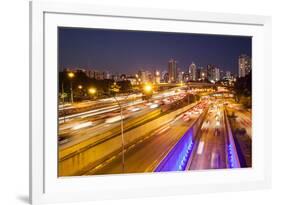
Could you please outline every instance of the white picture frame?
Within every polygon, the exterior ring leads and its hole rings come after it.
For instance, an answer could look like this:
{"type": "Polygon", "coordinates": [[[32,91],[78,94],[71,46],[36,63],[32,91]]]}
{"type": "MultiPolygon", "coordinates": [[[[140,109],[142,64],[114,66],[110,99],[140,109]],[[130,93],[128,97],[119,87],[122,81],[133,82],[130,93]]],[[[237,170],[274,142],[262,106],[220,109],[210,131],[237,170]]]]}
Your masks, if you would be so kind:
{"type": "Polygon", "coordinates": [[[245,15],[186,11],[182,10],[173,10],[113,7],[74,3],[58,3],[43,1],[35,1],[30,3],[30,130],[30,203],[39,204],[54,202],[67,202],[134,197],[154,196],[229,191],[236,191],[254,189],[267,188],[271,187],[271,18],[264,16],[245,15]],[[97,28],[109,28],[139,30],[188,32],[196,33],[246,35],[253,36],[253,87],[253,136],[253,167],[248,169],[241,169],[191,172],[185,173],[135,174],[61,178],[57,178],[57,141],[56,126],[57,122],[56,111],[57,84],[52,82],[56,81],[57,63],[57,35],[56,30],[58,26],[97,28]]]}

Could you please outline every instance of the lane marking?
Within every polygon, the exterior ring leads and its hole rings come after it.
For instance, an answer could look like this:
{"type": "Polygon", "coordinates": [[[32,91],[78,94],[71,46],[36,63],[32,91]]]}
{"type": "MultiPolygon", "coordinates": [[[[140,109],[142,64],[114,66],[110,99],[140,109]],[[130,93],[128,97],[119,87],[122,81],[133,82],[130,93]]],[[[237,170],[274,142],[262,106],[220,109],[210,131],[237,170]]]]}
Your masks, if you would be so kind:
{"type": "Polygon", "coordinates": [[[218,169],[220,166],[220,158],[219,154],[215,152],[216,153],[212,152],[211,161],[211,168],[213,168],[218,169]]]}
{"type": "Polygon", "coordinates": [[[152,169],[155,165],[156,164],[160,163],[157,161],[159,160],[155,160],[151,165],[146,168],[144,172],[153,172],[153,169],[152,169]]]}
{"type": "Polygon", "coordinates": [[[112,157],[105,162],[108,163],[109,163],[113,161],[116,157],[117,156],[114,156],[112,157]]]}
{"type": "Polygon", "coordinates": [[[204,146],[204,141],[200,141],[199,146],[198,144],[197,154],[200,155],[202,154],[204,146]]]}
{"type": "Polygon", "coordinates": [[[100,164],[94,168],[95,170],[99,169],[103,167],[103,164],[100,164]]]}
{"type": "Polygon", "coordinates": [[[131,149],[135,147],[135,144],[134,144],[130,146],[129,149],[131,149]]]}
{"type": "Polygon", "coordinates": [[[211,168],[214,168],[214,166],[216,154],[212,152],[211,159],[211,168]]]}
{"type": "Polygon", "coordinates": [[[165,127],[158,132],[157,134],[160,134],[164,132],[170,128],[170,126],[167,126],[165,127]]]}

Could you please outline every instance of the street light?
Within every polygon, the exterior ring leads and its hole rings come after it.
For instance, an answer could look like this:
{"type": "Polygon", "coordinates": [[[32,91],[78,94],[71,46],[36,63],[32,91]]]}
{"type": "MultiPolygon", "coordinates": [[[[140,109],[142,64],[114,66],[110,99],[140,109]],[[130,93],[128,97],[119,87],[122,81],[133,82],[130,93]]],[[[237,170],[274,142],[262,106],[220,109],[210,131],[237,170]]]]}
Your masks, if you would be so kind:
{"type": "Polygon", "coordinates": [[[146,99],[148,101],[151,96],[152,96],[153,92],[153,88],[151,84],[145,84],[143,87],[143,92],[144,96],[143,94],[143,99],[146,99]]]}
{"type": "Polygon", "coordinates": [[[73,93],[72,84],[72,80],[75,76],[76,75],[72,72],[70,72],[69,71],[68,76],[70,79],[70,84],[71,98],[71,102],[73,105],[73,93]]]}
{"type": "MultiPolygon", "coordinates": [[[[122,151],[122,171],[124,174],[125,170],[125,150],[124,152],[125,148],[124,131],[124,124],[123,119],[124,121],[123,112],[123,108],[121,103],[116,97],[114,93],[113,97],[114,99],[117,103],[120,109],[120,115],[121,119],[120,123],[121,129],[121,135],[122,151]]],[[[115,81],[111,89],[111,91],[115,93],[119,92],[119,87],[116,83],[115,81]]],[[[128,94],[125,99],[126,100],[129,96],[129,94],[128,94]]]]}
{"type": "Polygon", "coordinates": [[[73,72],[69,72],[68,75],[69,78],[73,78],[75,76],[73,72]]]}
{"type": "Polygon", "coordinates": [[[149,84],[148,84],[144,86],[144,91],[147,93],[151,93],[152,91],[152,86],[149,84]]]}
{"type": "Polygon", "coordinates": [[[89,95],[91,95],[94,101],[94,96],[97,92],[97,89],[93,87],[90,87],[88,90],[89,95]]]}
{"type": "Polygon", "coordinates": [[[97,91],[96,88],[89,88],[88,90],[89,94],[93,95],[96,94],[97,91]]]}
{"type": "Polygon", "coordinates": [[[121,127],[121,134],[122,150],[122,170],[123,174],[125,170],[125,158],[124,153],[125,155],[124,150],[125,146],[124,137],[124,129],[123,114],[123,109],[122,104],[118,101],[116,97],[114,95],[114,98],[118,105],[120,109],[120,113],[121,121],[120,123],[121,127]]]}
{"type": "Polygon", "coordinates": [[[78,89],[82,90],[81,89],[84,87],[82,85],[78,85],[78,89]]]}

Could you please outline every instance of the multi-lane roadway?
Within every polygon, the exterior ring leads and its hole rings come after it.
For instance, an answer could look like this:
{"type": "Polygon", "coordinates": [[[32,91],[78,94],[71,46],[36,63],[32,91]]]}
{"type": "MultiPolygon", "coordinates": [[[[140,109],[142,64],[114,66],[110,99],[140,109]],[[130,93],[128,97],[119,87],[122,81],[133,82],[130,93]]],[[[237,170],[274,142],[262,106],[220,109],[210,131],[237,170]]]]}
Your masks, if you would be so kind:
{"type": "MultiPolygon", "coordinates": [[[[193,124],[202,114],[205,110],[207,112],[199,128],[198,136],[194,136],[195,141],[187,170],[218,169],[227,168],[228,153],[227,148],[228,144],[226,127],[225,112],[226,109],[238,109],[237,113],[239,120],[236,122],[247,124],[246,129],[251,137],[251,130],[250,111],[246,111],[241,107],[235,107],[230,103],[225,103],[229,100],[218,99],[214,99],[210,97],[198,102],[189,108],[176,115],[166,123],[159,124],[159,127],[128,146],[126,146],[124,152],[115,153],[108,158],[98,164],[83,172],[84,175],[105,174],[132,173],[153,172],[175,146],[186,132],[190,129],[193,124]],[[124,165],[122,165],[122,153],[124,153],[124,165]]],[[[106,99],[99,101],[85,102],[80,105],[68,105],[64,107],[60,107],[59,132],[59,151],[63,150],[83,142],[88,139],[94,139],[98,140],[112,136],[119,136],[121,132],[120,126],[120,122],[123,118],[124,132],[131,130],[163,115],[161,112],[161,105],[175,102],[184,98],[188,93],[183,89],[172,89],[155,94],[149,102],[137,97],[124,96],[119,98],[122,105],[123,116],[120,115],[120,107],[114,98],[106,99]],[[63,115],[63,109],[72,110],[83,107],[82,112],[71,112],[67,115],[63,115]],[[94,109],[83,109],[88,106],[94,106],[94,109]]],[[[142,132],[134,134],[142,137],[142,132]]]]}
{"type": "Polygon", "coordinates": [[[197,139],[198,143],[191,162],[190,170],[214,169],[227,168],[226,161],[226,138],[227,138],[225,129],[224,116],[224,109],[222,104],[213,104],[215,105],[210,105],[207,116],[202,125],[200,135],[197,139]]]}
{"type": "MultiPolygon", "coordinates": [[[[160,162],[167,154],[190,127],[197,118],[202,112],[193,112],[194,108],[182,113],[170,122],[164,125],[158,129],[142,141],[142,140],[131,146],[126,150],[125,155],[125,160],[124,173],[131,173],[152,172],[160,162]]],[[[84,174],[106,174],[104,173],[113,174],[122,173],[123,171],[121,160],[121,156],[119,155],[116,157],[114,156],[112,161],[110,160],[84,174]]]]}
{"type": "MultiPolygon", "coordinates": [[[[77,105],[68,107],[68,110],[89,106],[95,106],[94,109],[77,113],[77,112],[64,116],[60,116],[59,121],[59,141],[60,149],[64,149],[70,146],[74,145],[97,135],[111,131],[116,135],[120,133],[120,121],[123,117],[125,127],[132,124],[132,120],[135,126],[144,122],[144,120],[149,120],[157,115],[157,110],[159,110],[160,103],[170,103],[180,98],[184,98],[183,90],[177,91],[173,89],[165,92],[155,94],[149,102],[129,96],[122,97],[110,98],[99,100],[99,103],[95,102],[91,103],[87,102],[80,106],[77,105]],[[117,100],[121,103],[123,111],[122,116],[120,114],[120,107],[116,101],[117,100]],[[100,102],[106,102],[102,106],[100,102]]],[[[63,109],[63,107],[59,108],[63,109]]],[[[63,113],[62,109],[61,113],[63,113]]]]}

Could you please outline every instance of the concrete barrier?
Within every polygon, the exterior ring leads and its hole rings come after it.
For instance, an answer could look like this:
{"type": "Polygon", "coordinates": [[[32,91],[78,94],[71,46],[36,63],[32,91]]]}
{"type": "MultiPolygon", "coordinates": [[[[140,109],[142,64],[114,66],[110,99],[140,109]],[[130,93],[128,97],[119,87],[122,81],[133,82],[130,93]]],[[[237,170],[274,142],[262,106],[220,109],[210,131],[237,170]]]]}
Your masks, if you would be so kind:
{"type": "MultiPolygon", "coordinates": [[[[120,152],[122,147],[121,140],[121,135],[120,135],[107,139],[104,141],[97,141],[93,142],[89,141],[88,142],[84,142],[83,146],[81,145],[64,150],[64,154],[59,154],[59,176],[67,176],[80,175],[120,152]]],[[[139,126],[124,133],[125,148],[133,143],[143,138],[153,131],[157,129],[167,123],[171,121],[177,116],[191,108],[197,104],[197,102],[192,104],[188,105],[173,112],[169,113],[149,122],[139,126]]]]}
{"type": "Polygon", "coordinates": [[[191,126],[174,146],[170,151],[162,160],[155,169],[154,172],[176,171],[182,171],[186,169],[188,169],[188,165],[190,161],[193,150],[194,145],[196,142],[196,137],[202,125],[202,123],[206,115],[207,111],[207,109],[205,109],[203,113],[200,116],[191,126]]]}
{"type": "Polygon", "coordinates": [[[239,159],[237,152],[235,143],[232,132],[231,128],[226,112],[226,110],[224,110],[225,123],[226,127],[227,135],[227,153],[228,157],[227,164],[228,168],[239,168],[241,167],[239,159]]]}

